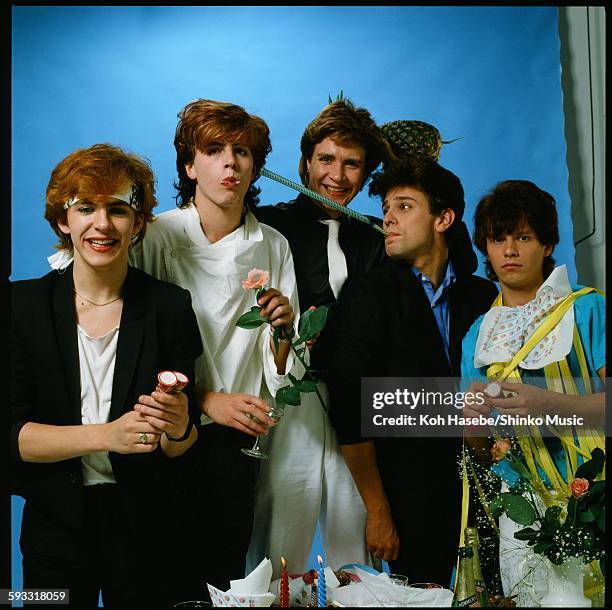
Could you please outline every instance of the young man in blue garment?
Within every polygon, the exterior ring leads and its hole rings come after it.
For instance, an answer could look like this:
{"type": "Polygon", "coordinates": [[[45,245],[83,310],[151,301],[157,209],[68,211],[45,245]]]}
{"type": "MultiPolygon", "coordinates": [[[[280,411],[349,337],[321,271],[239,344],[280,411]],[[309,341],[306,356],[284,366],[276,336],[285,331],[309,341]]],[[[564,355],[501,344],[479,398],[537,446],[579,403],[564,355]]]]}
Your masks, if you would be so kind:
{"type": "Polygon", "coordinates": [[[461,340],[473,321],[490,307],[497,291],[491,282],[472,275],[474,269],[463,254],[469,244],[462,244],[460,258],[452,256],[458,240],[466,239],[461,220],[465,205],[463,188],[458,177],[431,159],[408,158],[373,176],[370,193],[382,197],[387,258],[381,267],[348,281],[338,302],[337,323],[330,363],[331,418],[344,456],[367,510],[365,531],[368,547],[373,556],[388,561],[393,572],[407,575],[411,581],[433,581],[448,586],[456,556],[460,525],[458,509],[461,493],[456,463],[460,445],[458,438],[367,438],[360,432],[361,379],[365,377],[447,377],[459,374],[461,340]]]}
{"type": "MultiPolygon", "coordinates": [[[[476,390],[484,388],[489,368],[497,363],[509,363],[539,327],[547,322],[561,302],[580,290],[569,309],[533,348],[525,354],[516,368],[517,383],[501,382],[501,389],[513,392],[504,398],[486,398],[485,404],[468,406],[463,410],[466,417],[488,416],[493,409],[502,414],[516,416],[558,414],[562,416],[580,415],[594,422],[603,422],[605,394],[597,392],[598,378],[605,378],[606,368],[605,345],[605,299],[594,290],[570,285],[565,265],[556,268],[552,254],[559,237],[555,199],[530,181],[511,180],[500,183],[479,202],[475,214],[475,244],[485,256],[488,278],[500,281],[501,293],[491,310],[474,322],[463,341],[462,378],[476,390]],[[554,381],[553,368],[567,363],[577,393],[570,393],[565,379],[554,381]],[[559,391],[546,390],[547,381],[554,384],[559,391]],[[583,354],[587,371],[581,370],[580,361],[583,354]],[[584,393],[590,383],[595,393],[584,393]]],[[[523,542],[514,539],[513,532],[520,528],[503,515],[500,519],[500,567],[505,595],[518,594],[518,605],[531,605],[536,602],[529,585],[529,554],[533,555],[523,542]]],[[[568,481],[564,447],[558,439],[543,437],[546,447],[562,479],[568,481]]],[[[484,460],[489,455],[490,441],[485,438],[472,438],[469,443],[484,460]]]]}

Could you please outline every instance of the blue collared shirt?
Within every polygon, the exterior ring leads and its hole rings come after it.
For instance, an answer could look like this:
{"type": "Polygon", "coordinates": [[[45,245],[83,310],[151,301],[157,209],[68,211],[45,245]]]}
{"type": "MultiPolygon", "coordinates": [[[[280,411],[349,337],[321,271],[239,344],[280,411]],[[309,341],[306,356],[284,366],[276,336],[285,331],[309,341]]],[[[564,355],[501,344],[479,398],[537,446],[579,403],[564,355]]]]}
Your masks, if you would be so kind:
{"type": "Polygon", "coordinates": [[[443,279],[435,292],[430,278],[414,267],[411,269],[421,284],[430,303],[440,334],[442,338],[446,354],[449,359],[449,328],[450,324],[448,302],[448,293],[450,288],[456,279],[453,267],[449,259],[446,267],[446,271],[443,279]]]}

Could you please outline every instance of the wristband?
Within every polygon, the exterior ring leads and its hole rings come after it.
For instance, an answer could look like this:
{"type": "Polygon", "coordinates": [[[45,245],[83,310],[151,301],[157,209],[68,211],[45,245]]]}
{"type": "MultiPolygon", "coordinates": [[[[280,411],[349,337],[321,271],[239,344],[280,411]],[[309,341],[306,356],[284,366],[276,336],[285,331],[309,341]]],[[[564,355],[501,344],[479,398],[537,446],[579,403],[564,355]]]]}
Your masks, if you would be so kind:
{"type": "Polygon", "coordinates": [[[165,433],[167,440],[174,442],[183,442],[190,436],[193,425],[193,421],[190,420],[189,424],[186,430],[186,431],[181,437],[175,438],[171,436],[166,432],[165,433]]]}

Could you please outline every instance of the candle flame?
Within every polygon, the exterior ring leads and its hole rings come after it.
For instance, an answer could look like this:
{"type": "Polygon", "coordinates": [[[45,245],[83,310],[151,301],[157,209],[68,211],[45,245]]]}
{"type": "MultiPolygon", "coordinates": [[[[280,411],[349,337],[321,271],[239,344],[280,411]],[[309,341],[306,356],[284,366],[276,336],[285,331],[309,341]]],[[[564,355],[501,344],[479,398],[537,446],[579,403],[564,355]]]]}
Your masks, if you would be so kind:
{"type": "Polygon", "coordinates": [[[323,567],[323,560],[321,556],[322,555],[317,555],[317,558],[319,566],[323,567]]]}
{"type": "Polygon", "coordinates": [[[285,569],[286,565],[286,564],[285,560],[283,556],[281,556],[281,559],[282,569],[285,569]]]}

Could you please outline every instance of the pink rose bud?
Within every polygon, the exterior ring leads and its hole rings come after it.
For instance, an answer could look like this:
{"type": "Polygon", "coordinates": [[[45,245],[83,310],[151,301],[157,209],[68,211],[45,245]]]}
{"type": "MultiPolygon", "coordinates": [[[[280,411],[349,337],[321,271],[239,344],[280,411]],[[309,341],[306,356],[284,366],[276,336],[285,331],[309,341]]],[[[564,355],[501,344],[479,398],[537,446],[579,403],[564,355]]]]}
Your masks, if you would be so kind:
{"type": "Polygon", "coordinates": [[[242,281],[242,285],[245,290],[252,289],[256,289],[265,287],[269,280],[269,272],[264,270],[254,268],[250,270],[246,279],[242,281]]]}
{"type": "Polygon", "coordinates": [[[589,480],[582,478],[576,478],[571,482],[570,487],[571,492],[573,496],[577,499],[584,497],[588,493],[589,485],[589,480]]]}
{"type": "Polygon", "coordinates": [[[491,454],[494,460],[498,462],[504,459],[506,455],[511,449],[511,444],[509,438],[501,438],[496,440],[491,450],[491,454]]]}

